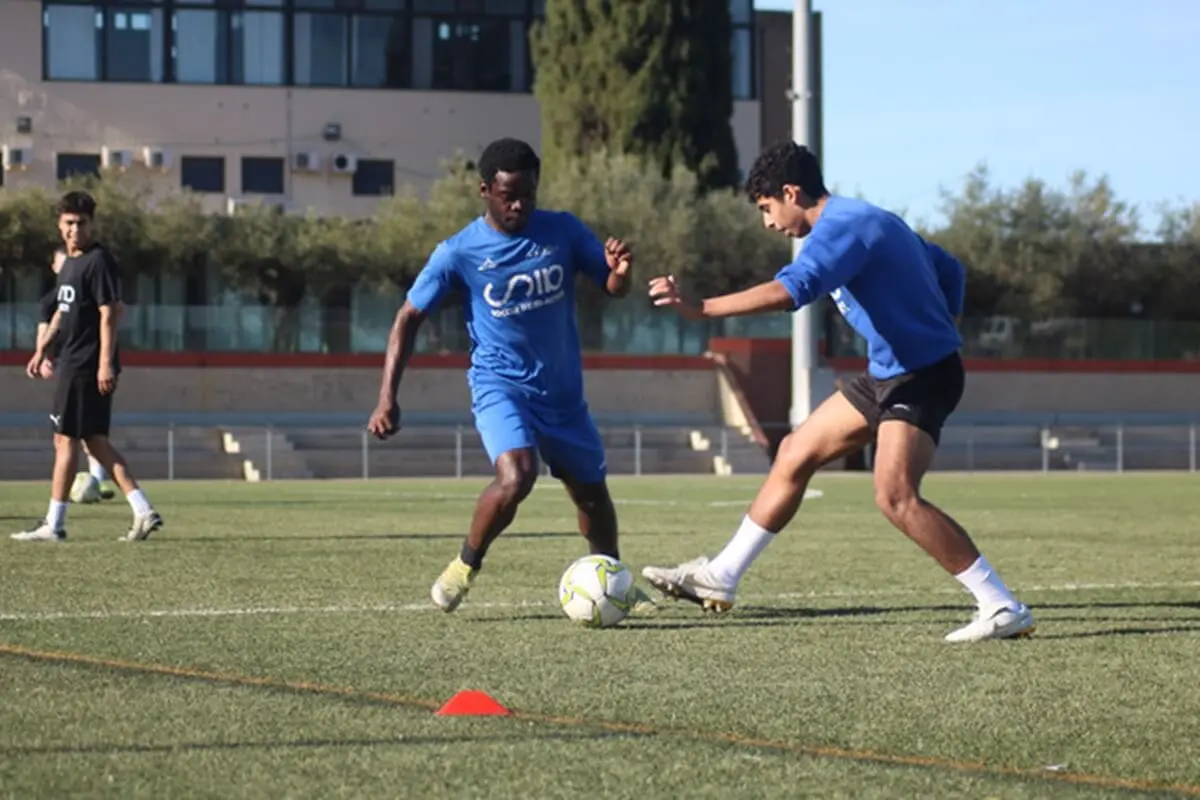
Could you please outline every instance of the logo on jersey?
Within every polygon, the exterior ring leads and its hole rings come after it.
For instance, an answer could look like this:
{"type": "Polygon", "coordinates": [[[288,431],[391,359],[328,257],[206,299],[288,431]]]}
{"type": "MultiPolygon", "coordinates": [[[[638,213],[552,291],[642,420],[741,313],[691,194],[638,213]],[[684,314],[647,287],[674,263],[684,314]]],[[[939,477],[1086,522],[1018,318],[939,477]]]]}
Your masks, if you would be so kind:
{"type": "Polygon", "coordinates": [[[564,284],[565,272],[561,265],[556,264],[548,267],[538,267],[526,273],[518,273],[508,278],[507,282],[500,285],[490,282],[483,289],[484,300],[492,307],[491,315],[498,318],[521,314],[562,300],[565,295],[564,284]]]}
{"type": "Polygon", "coordinates": [[[57,289],[56,299],[58,303],[58,311],[65,313],[70,311],[71,306],[75,301],[76,297],[75,288],[69,285],[59,285],[57,289]]]}
{"type": "Polygon", "coordinates": [[[849,305],[842,299],[843,293],[843,288],[839,288],[830,293],[830,297],[835,303],[840,313],[845,317],[849,312],[849,305]]]}

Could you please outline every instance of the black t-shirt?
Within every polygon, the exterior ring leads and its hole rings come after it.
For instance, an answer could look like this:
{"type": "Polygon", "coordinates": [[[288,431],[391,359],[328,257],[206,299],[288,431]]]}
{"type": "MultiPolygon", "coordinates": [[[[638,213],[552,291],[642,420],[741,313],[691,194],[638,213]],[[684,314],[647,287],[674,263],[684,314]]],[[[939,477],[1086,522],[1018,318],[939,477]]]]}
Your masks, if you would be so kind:
{"type": "MultiPolygon", "coordinates": [[[[98,372],[100,353],[100,307],[120,302],[120,283],[117,265],[110,253],[102,245],[94,244],[78,256],[67,258],[60,269],[56,290],[56,309],[62,316],[58,340],[61,344],[56,369],[87,373],[98,372]]],[[[120,372],[119,354],[114,340],[113,365],[114,372],[120,372]]]]}

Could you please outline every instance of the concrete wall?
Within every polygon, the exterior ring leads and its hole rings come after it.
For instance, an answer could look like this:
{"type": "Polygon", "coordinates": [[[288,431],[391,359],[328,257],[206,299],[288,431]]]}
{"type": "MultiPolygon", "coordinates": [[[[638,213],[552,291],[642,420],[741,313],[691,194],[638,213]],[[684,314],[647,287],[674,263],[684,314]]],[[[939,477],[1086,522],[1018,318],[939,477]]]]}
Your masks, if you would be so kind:
{"type": "MultiPolygon", "coordinates": [[[[379,387],[379,368],[134,367],[124,371],[116,408],[118,412],[241,413],[255,412],[365,414],[374,406],[379,387]]],[[[1087,373],[982,372],[971,371],[960,413],[1031,412],[1136,414],[1145,413],[1200,414],[1200,373],[1091,374],[1087,373]]],[[[708,420],[716,424],[722,417],[721,387],[715,369],[595,369],[587,371],[587,396],[595,414],[615,418],[708,420]]],[[[461,368],[424,368],[411,371],[402,387],[403,408],[412,412],[465,415],[469,410],[469,395],[461,368]]],[[[760,357],[752,372],[742,374],[741,382],[762,424],[786,420],[786,374],[760,357]],[[772,416],[758,409],[783,409],[772,416]]],[[[0,366],[0,413],[45,412],[49,406],[52,385],[26,379],[20,366],[0,366]]]]}
{"type": "MultiPolygon", "coordinates": [[[[359,414],[365,419],[376,403],[380,379],[380,368],[351,367],[322,369],[226,367],[129,367],[122,374],[115,412],[244,413],[253,412],[359,414]]],[[[652,421],[657,418],[715,420],[719,418],[718,386],[712,370],[591,370],[585,378],[589,404],[596,415],[652,421]]],[[[401,390],[402,409],[415,413],[469,414],[470,399],[462,369],[415,369],[405,377],[401,390]]],[[[53,386],[50,382],[28,380],[19,366],[0,367],[0,413],[48,413],[53,386]]]]}
{"type": "MultiPolygon", "coordinates": [[[[540,146],[539,103],[529,94],[349,89],[331,89],[42,81],[42,4],[33,0],[0,0],[0,144],[32,148],[34,163],[29,170],[4,174],[5,186],[54,185],[56,152],[100,154],[102,146],[139,152],[145,147],[164,147],[175,163],[166,173],[146,173],[155,188],[166,192],[180,187],[180,156],[225,156],[225,194],[205,196],[212,211],[223,209],[227,196],[241,196],[240,156],[286,156],[289,152],[316,151],[328,156],[339,151],[366,158],[395,160],[397,183],[423,188],[441,172],[441,162],[461,152],[474,157],[490,139],[513,135],[540,146]],[[320,137],[325,124],[340,123],[343,140],[330,145],[320,137]],[[15,118],[31,116],[34,131],[29,136],[15,133],[15,118]]],[[[292,207],[358,216],[372,213],[380,198],[352,196],[349,175],[292,173],[292,207]]],[[[742,169],[747,169],[761,147],[759,101],[735,102],[733,125],[742,169]]]]}

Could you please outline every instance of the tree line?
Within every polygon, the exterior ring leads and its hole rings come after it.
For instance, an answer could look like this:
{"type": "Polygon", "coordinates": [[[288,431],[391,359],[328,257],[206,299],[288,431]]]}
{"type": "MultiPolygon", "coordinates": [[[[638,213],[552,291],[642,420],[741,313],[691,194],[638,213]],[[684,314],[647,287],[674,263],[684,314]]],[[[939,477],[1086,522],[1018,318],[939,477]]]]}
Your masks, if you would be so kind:
{"type": "MultiPolygon", "coordinates": [[[[959,190],[944,195],[945,223],[923,226],[921,233],[955,253],[969,268],[966,315],[1141,317],[1182,320],[1200,318],[1200,205],[1163,210],[1153,238],[1147,242],[1135,209],[1117,199],[1107,181],[1074,174],[1063,189],[1033,179],[1012,189],[994,187],[982,167],[968,175],[959,190]]],[[[126,274],[202,272],[213,265],[224,284],[280,309],[296,307],[307,293],[331,305],[357,284],[388,290],[409,286],[434,246],[478,214],[477,179],[467,163],[458,162],[423,197],[410,191],[382,201],[375,215],[365,219],[280,213],[270,206],[245,206],[232,215],[206,213],[198,196],[182,193],[156,199],[146,187],[115,174],[69,182],[94,192],[99,204],[99,230],[126,274]]],[[[737,190],[703,189],[699,176],[680,165],[667,174],[645,168],[642,156],[591,154],[568,159],[543,177],[542,204],[575,212],[600,236],[619,235],[635,246],[640,273],[673,272],[705,292],[729,291],[768,277],[790,258],[787,241],[763,230],[755,210],[737,190]]],[[[58,242],[53,193],[37,188],[0,190],[0,265],[13,275],[44,273],[58,242]]],[[[604,303],[599,293],[585,293],[587,304],[604,303]]]]}

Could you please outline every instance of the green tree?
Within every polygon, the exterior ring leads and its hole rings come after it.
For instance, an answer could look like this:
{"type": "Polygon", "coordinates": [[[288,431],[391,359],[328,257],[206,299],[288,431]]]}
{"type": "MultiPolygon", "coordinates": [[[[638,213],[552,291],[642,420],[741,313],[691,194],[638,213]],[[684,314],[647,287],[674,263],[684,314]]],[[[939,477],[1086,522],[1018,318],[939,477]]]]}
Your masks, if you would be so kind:
{"type": "Polygon", "coordinates": [[[573,158],[599,151],[643,156],[669,176],[677,166],[697,174],[701,188],[734,186],[738,177],[737,153],[732,128],[731,21],[728,5],[718,0],[548,0],[545,21],[536,24],[530,36],[536,72],[535,93],[540,103],[543,126],[542,148],[549,169],[558,169],[573,158]]]}

